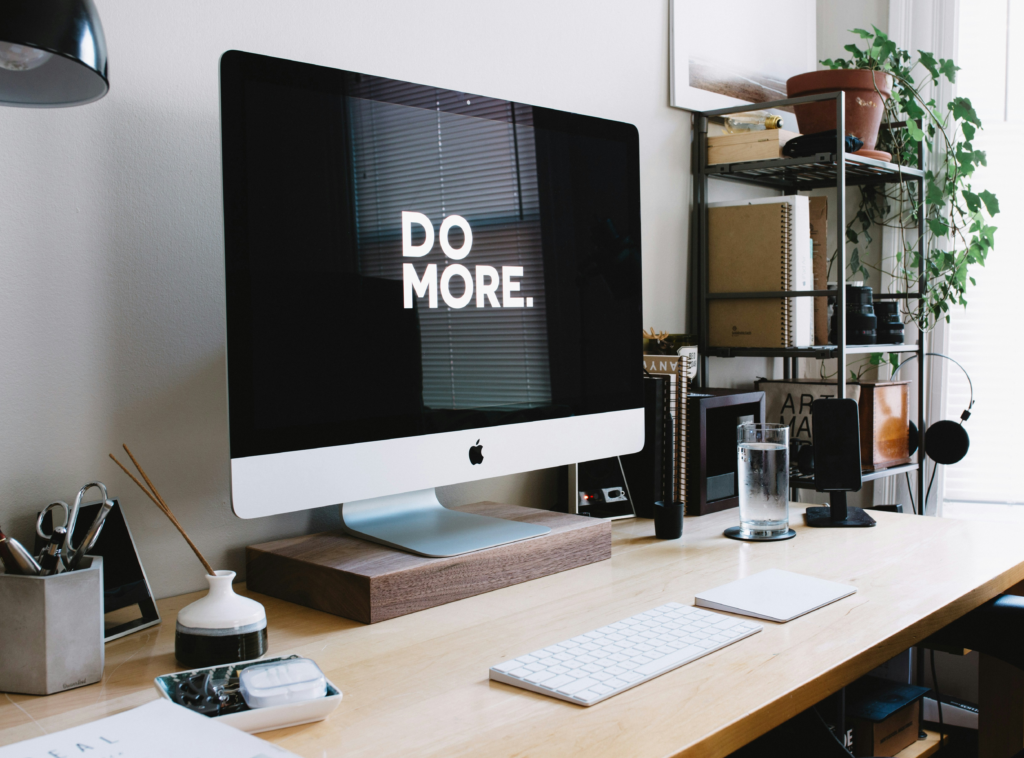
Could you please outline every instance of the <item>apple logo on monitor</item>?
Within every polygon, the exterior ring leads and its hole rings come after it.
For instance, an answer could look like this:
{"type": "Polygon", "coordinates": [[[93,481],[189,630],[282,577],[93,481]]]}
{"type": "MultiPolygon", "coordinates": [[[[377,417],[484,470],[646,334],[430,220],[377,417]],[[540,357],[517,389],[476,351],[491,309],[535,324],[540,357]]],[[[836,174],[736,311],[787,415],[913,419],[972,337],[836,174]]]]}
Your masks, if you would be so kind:
{"type": "Polygon", "coordinates": [[[482,452],[482,445],[478,444],[480,443],[479,438],[476,444],[469,449],[469,459],[472,465],[477,465],[483,462],[484,458],[482,452]]]}

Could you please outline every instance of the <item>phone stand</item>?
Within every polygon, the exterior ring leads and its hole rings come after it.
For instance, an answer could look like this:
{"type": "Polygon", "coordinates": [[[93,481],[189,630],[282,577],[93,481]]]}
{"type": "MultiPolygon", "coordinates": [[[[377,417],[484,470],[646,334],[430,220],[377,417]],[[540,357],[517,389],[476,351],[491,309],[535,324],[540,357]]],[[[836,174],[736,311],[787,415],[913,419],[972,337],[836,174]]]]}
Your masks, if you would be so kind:
{"type": "Polygon", "coordinates": [[[846,491],[830,491],[830,506],[816,506],[807,508],[805,512],[805,522],[807,526],[819,528],[835,528],[868,527],[875,526],[877,522],[862,508],[846,505],[846,491]]]}
{"type": "Polygon", "coordinates": [[[804,515],[806,526],[821,528],[858,528],[875,526],[876,521],[861,508],[847,506],[847,491],[860,491],[862,483],[859,418],[858,405],[852,399],[816,399],[811,406],[815,489],[820,492],[828,492],[830,496],[830,507],[819,506],[807,508],[804,515]]]}

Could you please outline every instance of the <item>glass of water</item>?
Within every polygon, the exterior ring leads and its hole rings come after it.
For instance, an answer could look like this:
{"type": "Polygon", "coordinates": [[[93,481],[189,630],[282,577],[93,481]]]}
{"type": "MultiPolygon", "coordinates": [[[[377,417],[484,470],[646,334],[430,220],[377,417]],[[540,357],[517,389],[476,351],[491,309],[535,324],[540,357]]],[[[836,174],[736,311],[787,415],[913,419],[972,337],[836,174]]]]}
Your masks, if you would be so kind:
{"type": "Polygon", "coordinates": [[[746,539],[773,539],[789,532],[789,425],[768,423],[744,423],[737,427],[738,480],[740,523],[739,537],[746,539]]]}

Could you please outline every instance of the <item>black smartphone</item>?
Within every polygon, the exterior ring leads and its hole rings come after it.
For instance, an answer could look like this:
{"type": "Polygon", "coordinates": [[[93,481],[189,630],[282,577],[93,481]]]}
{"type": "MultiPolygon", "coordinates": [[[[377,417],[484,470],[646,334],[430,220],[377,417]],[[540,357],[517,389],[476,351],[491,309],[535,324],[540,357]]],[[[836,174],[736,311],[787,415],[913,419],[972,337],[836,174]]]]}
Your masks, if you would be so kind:
{"type": "Polygon", "coordinates": [[[831,399],[816,399],[812,404],[812,425],[815,489],[819,491],[860,491],[862,484],[859,421],[859,411],[857,403],[851,399],[831,399]]]}

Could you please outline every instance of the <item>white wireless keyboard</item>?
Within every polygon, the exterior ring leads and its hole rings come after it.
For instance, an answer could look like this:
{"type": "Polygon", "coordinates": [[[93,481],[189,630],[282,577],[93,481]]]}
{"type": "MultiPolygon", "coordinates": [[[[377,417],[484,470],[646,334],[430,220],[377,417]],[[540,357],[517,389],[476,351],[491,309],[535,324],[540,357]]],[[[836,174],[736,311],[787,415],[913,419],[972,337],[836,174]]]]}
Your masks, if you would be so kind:
{"type": "Polygon", "coordinates": [[[758,632],[763,628],[760,624],[676,603],[670,603],[492,667],[490,671],[490,679],[585,706],[592,705],[758,632]]]}

